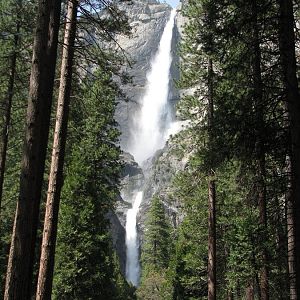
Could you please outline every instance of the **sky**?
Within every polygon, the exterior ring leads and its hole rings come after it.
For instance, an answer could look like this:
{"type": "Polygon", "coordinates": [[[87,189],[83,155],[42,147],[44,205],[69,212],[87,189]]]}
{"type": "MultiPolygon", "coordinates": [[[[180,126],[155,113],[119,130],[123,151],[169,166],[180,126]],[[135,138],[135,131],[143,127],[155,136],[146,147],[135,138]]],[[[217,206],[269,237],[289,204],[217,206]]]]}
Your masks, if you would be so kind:
{"type": "Polygon", "coordinates": [[[179,4],[179,0],[164,0],[166,1],[162,1],[160,2],[165,2],[169,4],[174,8],[175,7],[179,4]]]}

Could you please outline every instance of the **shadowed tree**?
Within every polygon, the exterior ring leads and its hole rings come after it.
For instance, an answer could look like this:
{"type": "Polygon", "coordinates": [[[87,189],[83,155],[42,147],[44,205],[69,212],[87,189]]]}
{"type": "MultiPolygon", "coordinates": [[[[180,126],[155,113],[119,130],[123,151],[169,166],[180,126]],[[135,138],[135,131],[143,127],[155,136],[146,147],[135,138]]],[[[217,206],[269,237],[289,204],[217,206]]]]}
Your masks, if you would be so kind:
{"type": "Polygon", "coordinates": [[[67,132],[70,97],[71,93],[72,75],[74,52],[74,44],[76,33],[76,25],[78,0],[69,0],[68,4],[65,29],[63,50],[62,55],[61,72],[59,92],[57,107],[56,120],[53,145],[51,166],[49,180],[44,227],[41,254],[36,299],[51,299],[54,263],[55,248],[57,232],[58,214],[61,190],[63,182],[63,170],[67,132]]]}
{"type": "Polygon", "coordinates": [[[288,119],[290,127],[290,174],[291,182],[289,198],[287,202],[288,210],[287,220],[288,224],[288,260],[290,283],[290,299],[300,299],[300,223],[300,98],[297,75],[297,69],[295,53],[294,15],[293,8],[293,0],[278,0],[279,8],[279,40],[283,85],[284,83],[284,102],[285,100],[288,113],[288,119]]]}
{"type": "Polygon", "coordinates": [[[42,184],[44,171],[49,129],[50,115],[55,71],[57,51],[58,35],[61,4],[61,0],[50,0],[46,1],[40,0],[38,7],[38,12],[33,49],[33,53],[31,74],[25,133],[25,138],[23,151],[19,195],[15,217],[7,273],[4,299],[30,299],[31,291],[31,283],[33,275],[33,269],[36,237],[42,184]]]}

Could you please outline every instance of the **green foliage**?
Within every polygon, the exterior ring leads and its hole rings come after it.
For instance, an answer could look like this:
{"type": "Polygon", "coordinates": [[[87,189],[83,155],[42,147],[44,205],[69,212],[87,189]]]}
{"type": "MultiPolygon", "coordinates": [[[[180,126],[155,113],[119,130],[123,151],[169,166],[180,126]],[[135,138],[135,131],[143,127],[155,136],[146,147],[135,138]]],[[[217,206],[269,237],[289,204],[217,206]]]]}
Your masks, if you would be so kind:
{"type": "MultiPolygon", "coordinates": [[[[250,191],[253,178],[252,172],[246,172],[237,161],[229,161],[220,166],[215,172],[217,187],[217,258],[218,294],[221,299],[226,298],[228,292],[234,293],[239,289],[245,290],[250,280],[255,277],[261,266],[260,251],[264,244],[260,239],[262,230],[259,224],[259,215],[254,201],[255,197],[250,191]]],[[[190,172],[185,171],[175,177],[174,185],[174,195],[182,205],[181,212],[185,217],[177,230],[175,251],[170,260],[170,276],[174,289],[173,299],[207,299],[207,242],[208,238],[207,225],[208,215],[207,211],[208,185],[206,176],[195,170],[190,172]]]]}
{"type": "Polygon", "coordinates": [[[171,265],[174,289],[174,299],[202,299],[207,293],[207,282],[206,278],[207,262],[207,218],[207,183],[205,177],[193,172],[183,172],[176,177],[174,184],[175,190],[174,195],[182,205],[180,213],[184,215],[184,219],[177,230],[176,250],[171,259],[171,265]]]}
{"type": "Polygon", "coordinates": [[[116,254],[117,253],[114,253],[113,260],[114,272],[113,276],[114,280],[114,285],[116,289],[115,295],[113,299],[116,300],[133,300],[137,299],[135,294],[136,288],[127,282],[124,276],[123,276],[120,268],[119,259],[116,254]]]}
{"type": "Polygon", "coordinates": [[[145,270],[150,269],[155,269],[157,270],[167,268],[168,264],[169,255],[170,247],[170,226],[165,215],[164,206],[162,202],[158,197],[154,197],[152,201],[145,225],[145,239],[143,247],[142,256],[142,265],[145,270]]]}
{"type": "Polygon", "coordinates": [[[21,161],[21,157],[23,142],[23,132],[25,120],[27,95],[28,91],[27,84],[29,80],[30,66],[31,47],[26,47],[32,42],[33,36],[32,34],[33,18],[28,16],[32,14],[34,6],[34,1],[11,1],[1,0],[0,3],[0,129],[2,131],[4,124],[4,118],[7,106],[9,79],[11,72],[11,63],[13,55],[16,54],[16,72],[13,93],[10,125],[8,129],[9,136],[2,198],[0,224],[0,281],[0,295],[2,295],[5,278],[8,255],[14,215],[18,193],[21,161]],[[15,44],[16,36],[18,42],[15,44]]]}
{"type": "Polygon", "coordinates": [[[168,270],[171,246],[171,228],[168,219],[166,218],[164,206],[163,202],[158,197],[154,197],[152,200],[150,209],[148,213],[145,225],[145,230],[144,243],[142,247],[141,261],[142,263],[142,270],[141,284],[137,291],[137,295],[138,299],[172,299],[172,285],[168,278],[168,270]]]}
{"type": "Polygon", "coordinates": [[[85,90],[84,99],[79,108],[75,106],[73,109],[80,109],[81,115],[81,125],[75,129],[74,137],[70,160],[67,166],[65,182],[63,190],[58,232],[54,286],[54,299],[118,299],[116,283],[112,273],[115,267],[113,261],[112,248],[108,231],[108,221],[105,215],[113,208],[118,190],[118,177],[120,172],[119,149],[116,145],[119,133],[114,122],[115,98],[115,89],[108,74],[98,71],[97,78],[92,87],[85,90]]]}
{"type": "Polygon", "coordinates": [[[187,168],[175,181],[176,196],[182,204],[184,219],[177,232],[176,255],[171,259],[174,270],[172,274],[176,299],[206,299],[207,219],[207,172],[213,170],[217,191],[217,268],[218,298],[225,299],[230,293],[239,300],[250,282],[257,292],[259,288],[260,269],[266,264],[262,256],[263,250],[268,253],[267,266],[270,270],[270,297],[284,300],[286,283],[286,243],[285,239],[286,221],[282,208],[286,191],[285,164],[288,143],[284,117],[285,109],[280,94],[282,84],[279,66],[277,25],[278,9],[276,1],[256,1],[257,9],[257,18],[253,9],[254,1],[230,1],[192,0],[183,6],[183,13],[187,19],[180,51],[181,61],[181,77],[179,87],[189,90],[179,103],[179,110],[183,118],[190,120],[190,128],[181,134],[182,139],[178,141],[183,152],[190,153],[187,168]],[[258,200],[261,179],[259,161],[263,150],[265,161],[265,172],[263,180],[266,193],[268,226],[260,224],[258,200]],[[208,93],[208,59],[213,60],[213,91],[214,111],[212,125],[208,121],[207,105],[208,93]],[[262,90],[261,99],[257,100],[257,85],[258,75],[255,71],[255,60],[259,55],[260,61],[262,90]]]}
{"type": "Polygon", "coordinates": [[[146,274],[143,278],[141,285],[138,289],[136,293],[137,295],[137,299],[144,300],[162,300],[160,299],[168,300],[172,300],[173,289],[172,285],[168,279],[168,275],[165,269],[157,270],[151,269],[153,270],[148,270],[146,274]]]}
{"type": "MultiPolygon", "coordinates": [[[[225,163],[218,171],[218,207],[218,237],[219,261],[221,262],[218,267],[222,279],[222,283],[227,291],[235,291],[239,288],[246,288],[250,279],[253,278],[258,270],[257,253],[257,245],[255,242],[259,231],[258,212],[257,208],[252,204],[248,194],[249,184],[251,181],[251,174],[245,174],[241,175],[241,166],[237,161],[225,163]]],[[[220,293],[222,293],[222,284],[220,287],[220,293]]]]}

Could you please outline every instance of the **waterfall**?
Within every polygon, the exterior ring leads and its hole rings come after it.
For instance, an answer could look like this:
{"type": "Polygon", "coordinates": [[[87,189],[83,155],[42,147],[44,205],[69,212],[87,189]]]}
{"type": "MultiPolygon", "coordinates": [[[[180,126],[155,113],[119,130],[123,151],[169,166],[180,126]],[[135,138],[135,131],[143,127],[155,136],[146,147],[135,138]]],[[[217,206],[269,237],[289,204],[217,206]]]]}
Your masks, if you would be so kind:
{"type": "Polygon", "coordinates": [[[176,12],[174,8],[171,13],[170,18],[165,27],[160,41],[158,50],[151,64],[151,69],[147,76],[146,92],[141,102],[141,108],[137,115],[135,116],[132,131],[132,140],[130,150],[129,152],[133,155],[136,161],[141,165],[143,161],[152,156],[158,149],[163,148],[167,139],[165,133],[171,120],[168,116],[168,104],[167,106],[169,92],[170,68],[172,60],[171,47],[174,19],[176,12]]]}
{"type": "Polygon", "coordinates": [[[139,246],[137,237],[136,222],[136,216],[141,202],[143,197],[143,191],[139,191],[135,193],[133,203],[133,207],[128,210],[126,218],[126,245],[127,249],[126,256],[126,276],[128,281],[132,282],[133,285],[136,286],[138,285],[140,272],[139,255],[139,246]]]}
{"type": "MultiPolygon", "coordinates": [[[[132,132],[131,146],[129,151],[140,165],[148,158],[154,155],[156,151],[164,146],[168,138],[168,133],[171,122],[170,112],[168,108],[168,102],[170,74],[170,68],[172,60],[171,49],[172,35],[176,11],[173,9],[163,32],[156,55],[151,63],[151,69],[147,75],[146,91],[142,99],[140,110],[135,117],[132,132]]],[[[142,189],[133,193],[132,202],[132,209],[128,210],[126,218],[126,277],[133,285],[138,286],[140,274],[139,251],[139,244],[136,225],[136,219],[139,208],[143,198],[143,192],[142,189]]]]}

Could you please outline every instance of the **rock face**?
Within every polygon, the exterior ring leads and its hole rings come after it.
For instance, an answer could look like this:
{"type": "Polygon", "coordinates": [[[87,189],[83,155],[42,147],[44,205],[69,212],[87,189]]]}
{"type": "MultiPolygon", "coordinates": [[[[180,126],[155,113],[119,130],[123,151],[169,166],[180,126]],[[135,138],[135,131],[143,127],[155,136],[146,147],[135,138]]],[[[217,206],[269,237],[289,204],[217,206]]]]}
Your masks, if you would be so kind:
{"type": "Polygon", "coordinates": [[[145,182],[144,189],[144,198],[141,204],[137,220],[140,239],[140,244],[143,244],[143,239],[145,227],[145,222],[151,203],[153,196],[157,196],[162,200],[168,217],[169,217],[171,225],[176,228],[183,218],[179,211],[180,203],[175,199],[171,198],[173,188],[172,183],[174,176],[185,168],[188,160],[188,155],[179,157],[176,151],[176,140],[170,140],[164,148],[158,151],[154,157],[148,163],[148,167],[144,171],[145,182]]]}

